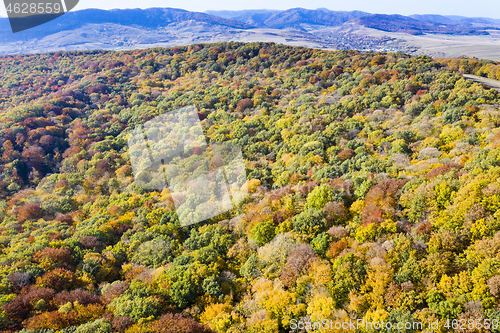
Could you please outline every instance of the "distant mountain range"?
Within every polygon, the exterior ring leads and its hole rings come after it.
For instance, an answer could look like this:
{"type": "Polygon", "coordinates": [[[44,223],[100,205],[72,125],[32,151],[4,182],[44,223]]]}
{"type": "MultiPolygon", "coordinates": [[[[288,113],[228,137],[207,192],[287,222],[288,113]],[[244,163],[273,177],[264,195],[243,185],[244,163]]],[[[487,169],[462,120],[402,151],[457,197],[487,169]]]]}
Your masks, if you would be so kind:
{"type": "Polygon", "coordinates": [[[414,15],[408,16],[375,14],[359,11],[334,11],[323,8],[312,10],[301,8],[294,8],[287,10],[257,10],[193,12],[174,8],[151,8],[147,9],[123,9],[109,10],[89,9],[71,12],[45,24],[22,32],[12,33],[8,19],[0,17],[0,54],[41,52],[57,50],[112,49],[128,49],[161,46],[183,45],[203,42],[234,41],[271,41],[322,48],[367,48],[362,45],[374,45],[379,48],[385,48],[384,44],[393,37],[375,39],[371,37],[348,34],[353,31],[352,27],[373,29],[389,33],[404,33],[416,36],[428,34],[440,34],[452,36],[476,36],[487,35],[492,31],[500,31],[500,20],[484,18],[471,18],[455,16],[427,15],[414,15]]]}
{"type": "MultiPolygon", "coordinates": [[[[417,19],[410,17],[399,15],[392,15],[374,14],[360,17],[354,20],[354,22],[366,27],[389,32],[402,32],[414,35],[418,35],[426,33],[431,34],[467,35],[488,34],[484,28],[488,26],[475,26],[471,24],[461,23],[451,21],[447,23],[442,22],[445,18],[442,19],[434,17],[438,15],[433,15],[434,20],[439,20],[440,22],[432,21],[421,18],[417,19]]],[[[489,26],[494,26],[494,24],[490,24],[489,26]]]]}
{"type": "Polygon", "coordinates": [[[262,28],[285,29],[293,29],[306,30],[302,27],[306,25],[323,26],[339,26],[351,20],[372,14],[360,11],[345,12],[341,11],[331,11],[323,8],[312,10],[301,8],[295,8],[281,11],[273,10],[254,10],[232,11],[207,11],[208,14],[225,18],[239,21],[262,28]]]}
{"type": "Polygon", "coordinates": [[[151,29],[155,29],[167,26],[168,24],[192,21],[233,28],[244,29],[252,28],[252,26],[243,22],[198,12],[192,12],[180,9],[170,8],[151,8],[147,9],[131,9],[109,10],[91,9],[69,12],[59,18],[37,27],[14,34],[8,32],[10,26],[7,18],[0,18],[0,41],[19,40],[26,40],[31,38],[44,37],[54,33],[81,28],[86,25],[99,24],[114,24],[124,26],[130,26],[151,29]]]}
{"type": "Polygon", "coordinates": [[[442,24],[448,24],[471,25],[483,26],[496,25],[496,26],[500,25],[500,19],[482,18],[472,18],[460,16],[455,16],[451,15],[447,16],[427,14],[428,15],[418,15],[410,15],[409,17],[417,20],[430,22],[442,24]]]}
{"type": "Polygon", "coordinates": [[[468,35],[481,34],[487,34],[485,28],[500,28],[500,20],[485,18],[470,18],[458,16],[424,15],[413,15],[412,16],[373,14],[361,11],[333,11],[323,8],[312,10],[301,8],[294,8],[282,11],[274,10],[252,10],[230,11],[206,11],[211,15],[243,22],[254,26],[264,28],[285,29],[290,28],[304,30],[304,26],[310,25],[317,26],[338,26],[348,23],[356,23],[367,27],[385,31],[410,33],[416,35],[425,33],[436,34],[468,35]]]}

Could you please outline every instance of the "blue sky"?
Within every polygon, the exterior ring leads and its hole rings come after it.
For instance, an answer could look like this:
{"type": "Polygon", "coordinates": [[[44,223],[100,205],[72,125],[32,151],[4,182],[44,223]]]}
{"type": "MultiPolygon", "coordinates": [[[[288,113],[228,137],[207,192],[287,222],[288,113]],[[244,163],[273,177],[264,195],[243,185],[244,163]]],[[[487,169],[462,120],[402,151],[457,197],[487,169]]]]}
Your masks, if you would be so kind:
{"type": "MultiPolygon", "coordinates": [[[[295,7],[314,9],[322,7],[334,10],[360,10],[373,13],[396,14],[428,14],[459,15],[471,17],[488,17],[500,19],[500,0],[421,0],[416,1],[406,0],[338,0],[334,1],[322,0],[279,0],[275,1],[257,0],[242,0],[238,1],[230,0],[213,0],[209,1],[191,0],[176,1],[162,0],[109,0],[105,1],[99,0],[81,0],[74,10],[89,8],[100,8],[104,9],[121,8],[175,7],[193,11],[220,10],[261,9],[287,9],[295,7]]],[[[6,16],[5,8],[0,5],[0,16],[6,16]]]]}

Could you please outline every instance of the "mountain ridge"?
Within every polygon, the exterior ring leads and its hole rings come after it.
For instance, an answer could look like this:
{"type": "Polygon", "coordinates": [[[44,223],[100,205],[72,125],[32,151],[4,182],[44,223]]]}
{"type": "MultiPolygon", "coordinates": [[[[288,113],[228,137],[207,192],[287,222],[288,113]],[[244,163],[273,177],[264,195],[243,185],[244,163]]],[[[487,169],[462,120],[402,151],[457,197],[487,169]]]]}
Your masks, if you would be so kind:
{"type": "Polygon", "coordinates": [[[412,53],[413,45],[401,48],[390,33],[404,33],[415,36],[442,34],[452,36],[475,36],[488,35],[491,30],[500,31],[500,20],[481,18],[471,18],[430,14],[405,16],[399,15],[374,14],[361,11],[333,11],[325,8],[307,9],[298,7],[285,10],[254,9],[256,10],[194,12],[176,8],[164,8],[157,7],[145,9],[115,9],[111,10],[91,9],[70,12],[54,20],[40,26],[14,34],[11,31],[8,18],[0,18],[0,54],[17,54],[60,50],[123,49],[144,48],[158,46],[172,46],[225,41],[263,41],[327,49],[392,50],[412,53]],[[372,32],[388,33],[387,36],[374,36],[372,32]]]}
{"type": "MultiPolygon", "coordinates": [[[[180,22],[190,20],[234,28],[247,29],[253,26],[241,22],[211,15],[199,12],[193,12],[181,9],[173,8],[162,8],[156,7],[145,9],[115,9],[111,10],[91,9],[69,12],[57,19],[29,30],[10,35],[14,35],[20,38],[31,36],[42,36],[66,30],[79,28],[87,24],[99,24],[110,23],[128,26],[138,26],[148,28],[155,28],[164,26],[168,23],[180,22]]],[[[8,27],[8,18],[0,18],[0,33],[8,27]]]]}

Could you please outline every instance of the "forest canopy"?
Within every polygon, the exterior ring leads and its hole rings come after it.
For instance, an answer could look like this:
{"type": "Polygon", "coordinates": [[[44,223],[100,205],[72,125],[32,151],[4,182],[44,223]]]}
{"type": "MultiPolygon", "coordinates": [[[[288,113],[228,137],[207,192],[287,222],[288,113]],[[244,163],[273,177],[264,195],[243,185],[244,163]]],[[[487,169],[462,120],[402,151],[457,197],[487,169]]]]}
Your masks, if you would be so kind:
{"type": "Polygon", "coordinates": [[[308,321],[360,319],[390,322],[441,322],[436,332],[447,332],[446,320],[500,320],[500,92],[461,77],[464,72],[500,79],[500,63],[475,59],[433,59],[427,56],[351,51],[326,51],[264,43],[237,43],[233,42],[131,51],[79,51],[0,57],[0,329],[4,332],[82,332],[289,332],[292,320],[308,321]],[[242,148],[249,195],[230,211],[194,225],[181,227],[169,190],[147,190],[136,184],[126,141],[137,126],[167,112],[195,104],[207,141],[214,144],[226,142],[242,148]]]}

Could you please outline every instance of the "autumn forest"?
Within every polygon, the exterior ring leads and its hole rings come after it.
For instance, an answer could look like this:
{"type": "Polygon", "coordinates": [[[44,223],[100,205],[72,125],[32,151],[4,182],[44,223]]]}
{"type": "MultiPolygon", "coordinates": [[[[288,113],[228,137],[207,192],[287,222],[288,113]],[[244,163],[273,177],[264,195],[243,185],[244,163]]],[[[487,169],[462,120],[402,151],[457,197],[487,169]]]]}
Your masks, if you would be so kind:
{"type": "MultiPolygon", "coordinates": [[[[500,63],[472,58],[442,59],[401,54],[352,51],[327,51],[265,43],[238,43],[233,42],[130,51],[79,51],[0,57],[0,331],[31,333],[241,333],[292,332],[292,321],[351,320],[440,323],[434,332],[500,332],[500,328],[445,328],[446,320],[500,320],[500,92],[461,77],[466,73],[500,80],[500,63]],[[134,128],[164,113],[195,104],[208,143],[233,143],[242,148],[248,194],[234,209],[194,225],[181,226],[169,189],[152,190],[136,185],[127,143],[134,128]]],[[[359,329],[355,332],[423,332],[407,328],[398,331],[359,329]]],[[[182,168],[193,171],[200,165],[193,163],[182,168]]],[[[335,332],[318,327],[307,332],[335,332]]]]}

